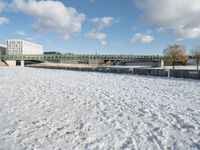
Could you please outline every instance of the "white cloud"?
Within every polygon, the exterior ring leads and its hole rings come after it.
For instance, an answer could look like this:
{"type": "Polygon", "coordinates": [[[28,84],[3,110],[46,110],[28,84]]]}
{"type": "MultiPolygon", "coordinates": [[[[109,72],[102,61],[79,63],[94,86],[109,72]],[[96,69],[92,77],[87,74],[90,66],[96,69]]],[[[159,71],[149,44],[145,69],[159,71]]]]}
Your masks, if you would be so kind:
{"type": "Polygon", "coordinates": [[[2,0],[0,0],[0,13],[5,7],[5,2],[2,0]]]}
{"type": "Polygon", "coordinates": [[[101,44],[105,46],[106,44],[107,46],[107,42],[105,41],[101,41],[101,44]]]}
{"type": "Polygon", "coordinates": [[[34,41],[34,37],[27,37],[26,40],[30,41],[34,41]]]}
{"type": "Polygon", "coordinates": [[[168,28],[173,30],[177,38],[190,39],[200,38],[200,1],[198,0],[146,0],[134,0],[137,6],[142,10],[143,14],[142,16],[144,20],[148,22],[149,23],[156,23],[165,28],[168,28]]]}
{"type": "Polygon", "coordinates": [[[132,38],[132,40],[130,41],[134,42],[138,41],[144,43],[151,43],[154,39],[154,37],[153,36],[148,34],[136,33],[132,38]]]}
{"type": "Polygon", "coordinates": [[[137,26],[132,26],[132,29],[135,30],[137,29],[137,26]]]}
{"type": "Polygon", "coordinates": [[[88,20],[92,23],[98,24],[97,25],[97,29],[89,31],[89,32],[85,34],[85,37],[92,39],[95,39],[100,41],[102,45],[107,45],[107,43],[105,39],[106,39],[107,35],[107,34],[99,31],[102,29],[110,26],[114,23],[118,23],[120,21],[114,18],[109,16],[110,17],[106,17],[98,18],[98,17],[88,20]]]}
{"type": "Polygon", "coordinates": [[[15,31],[15,34],[21,36],[26,36],[25,32],[24,31],[20,31],[19,30],[15,31]]]}
{"type": "Polygon", "coordinates": [[[85,37],[92,39],[94,39],[100,41],[102,45],[106,45],[107,43],[105,39],[106,39],[107,35],[105,33],[97,31],[98,30],[93,30],[89,31],[89,32],[85,34],[85,37]]]}
{"type": "Polygon", "coordinates": [[[8,24],[9,23],[9,19],[4,17],[0,17],[0,25],[8,24]]]}
{"type": "Polygon", "coordinates": [[[157,32],[164,32],[166,30],[162,27],[161,27],[157,29],[157,32]]]}
{"type": "Polygon", "coordinates": [[[22,12],[28,15],[34,17],[35,21],[32,26],[34,30],[39,30],[52,31],[60,33],[64,38],[68,38],[70,33],[80,32],[82,27],[82,25],[85,19],[85,15],[82,13],[78,13],[77,10],[71,7],[66,7],[62,2],[51,0],[13,0],[13,4],[12,2],[13,8],[17,11],[22,12]]]}
{"type": "Polygon", "coordinates": [[[150,34],[154,31],[150,30],[146,30],[148,31],[145,33],[150,34]]]}
{"type": "MultiPolygon", "coordinates": [[[[0,17],[0,25],[8,24],[10,20],[8,18],[4,17],[0,17]]],[[[6,2],[4,0],[0,0],[0,12],[1,12],[5,9],[6,5],[6,2]]]]}
{"type": "Polygon", "coordinates": [[[112,17],[104,17],[100,18],[96,17],[98,18],[94,18],[90,20],[90,22],[95,23],[99,24],[98,25],[98,29],[103,29],[103,28],[111,26],[113,23],[117,23],[120,21],[112,17]]]}

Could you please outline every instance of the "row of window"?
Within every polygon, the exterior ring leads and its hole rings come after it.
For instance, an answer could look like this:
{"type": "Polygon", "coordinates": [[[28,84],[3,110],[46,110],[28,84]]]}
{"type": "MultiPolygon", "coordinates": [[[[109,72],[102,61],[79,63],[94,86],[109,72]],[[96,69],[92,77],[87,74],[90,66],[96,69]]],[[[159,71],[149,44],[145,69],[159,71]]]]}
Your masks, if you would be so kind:
{"type": "Polygon", "coordinates": [[[8,53],[12,54],[13,53],[18,54],[22,54],[22,51],[8,51],[8,53]]]}
{"type": "Polygon", "coordinates": [[[20,41],[8,41],[7,44],[8,47],[12,46],[13,47],[22,47],[23,45],[33,47],[41,48],[42,50],[42,46],[32,43],[20,41]]]}

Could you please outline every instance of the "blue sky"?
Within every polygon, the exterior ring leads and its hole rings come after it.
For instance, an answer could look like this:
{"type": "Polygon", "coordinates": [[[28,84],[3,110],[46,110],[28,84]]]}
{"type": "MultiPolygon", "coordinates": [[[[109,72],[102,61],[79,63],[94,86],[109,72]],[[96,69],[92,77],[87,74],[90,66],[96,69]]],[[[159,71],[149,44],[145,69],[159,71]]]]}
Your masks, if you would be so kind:
{"type": "Polygon", "coordinates": [[[45,51],[55,51],[91,54],[97,53],[102,54],[162,54],[164,48],[171,44],[179,43],[185,46],[189,53],[192,47],[200,44],[200,17],[196,14],[200,13],[200,4],[199,0],[169,0],[165,2],[162,0],[61,0],[57,1],[51,0],[0,0],[0,43],[2,44],[6,43],[6,39],[23,39],[44,45],[45,51]]]}

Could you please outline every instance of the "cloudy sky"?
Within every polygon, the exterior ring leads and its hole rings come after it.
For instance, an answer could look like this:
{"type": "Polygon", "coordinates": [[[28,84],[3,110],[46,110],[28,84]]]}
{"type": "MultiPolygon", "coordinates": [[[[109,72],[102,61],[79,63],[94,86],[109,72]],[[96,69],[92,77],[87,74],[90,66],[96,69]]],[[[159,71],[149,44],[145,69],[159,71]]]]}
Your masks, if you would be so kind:
{"type": "Polygon", "coordinates": [[[6,39],[23,39],[44,45],[46,51],[56,51],[78,53],[88,53],[92,54],[96,53],[105,54],[162,54],[164,48],[165,48],[170,44],[181,44],[185,46],[189,52],[192,47],[200,44],[200,0],[0,0],[0,44],[6,43],[6,39]]]}

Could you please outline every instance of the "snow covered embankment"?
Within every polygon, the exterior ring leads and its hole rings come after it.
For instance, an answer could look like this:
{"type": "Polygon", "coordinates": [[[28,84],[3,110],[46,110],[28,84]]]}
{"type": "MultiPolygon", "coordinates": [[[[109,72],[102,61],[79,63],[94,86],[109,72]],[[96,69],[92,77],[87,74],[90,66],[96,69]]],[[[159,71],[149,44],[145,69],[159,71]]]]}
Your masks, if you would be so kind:
{"type": "Polygon", "coordinates": [[[66,149],[142,149],[178,149],[183,150],[194,149],[200,149],[200,81],[161,78],[108,74],[99,73],[77,72],[61,70],[49,70],[26,68],[0,68],[0,149],[57,149],[61,148],[66,149]]]}

